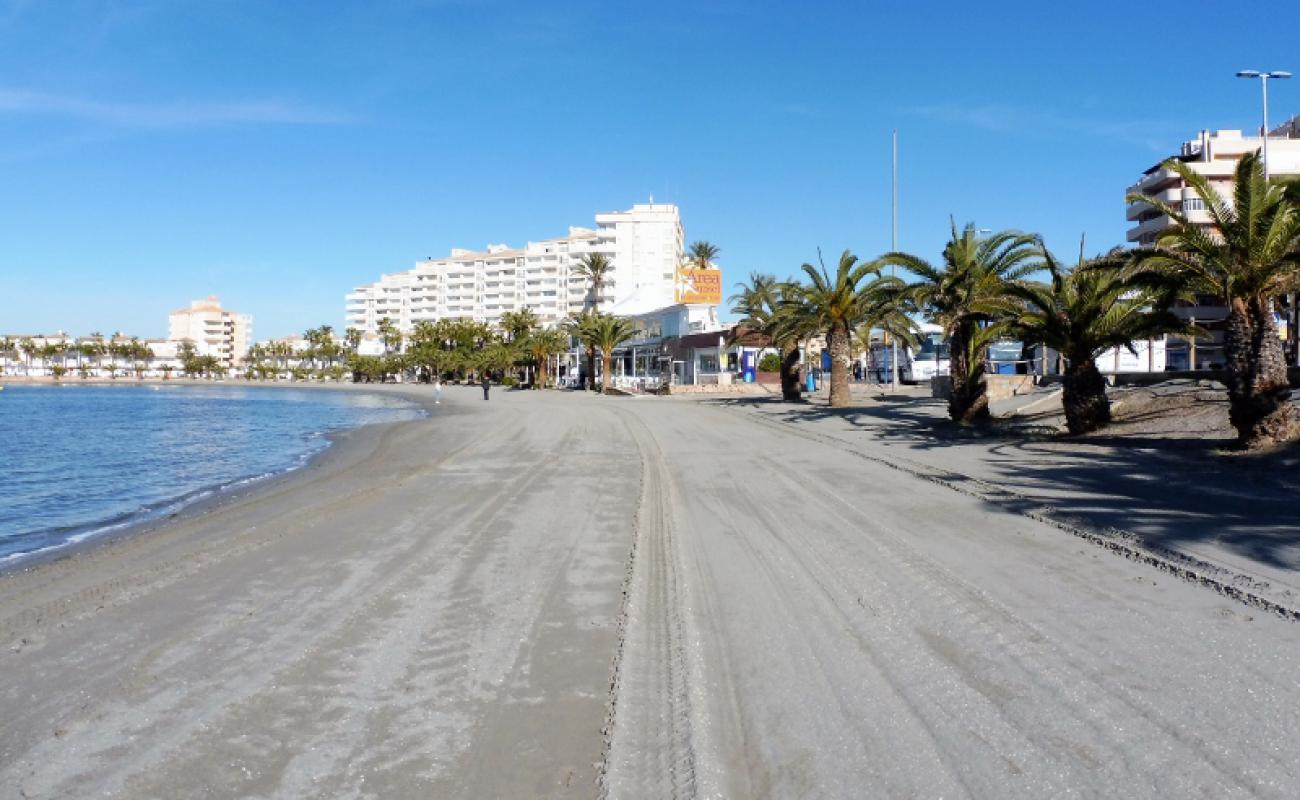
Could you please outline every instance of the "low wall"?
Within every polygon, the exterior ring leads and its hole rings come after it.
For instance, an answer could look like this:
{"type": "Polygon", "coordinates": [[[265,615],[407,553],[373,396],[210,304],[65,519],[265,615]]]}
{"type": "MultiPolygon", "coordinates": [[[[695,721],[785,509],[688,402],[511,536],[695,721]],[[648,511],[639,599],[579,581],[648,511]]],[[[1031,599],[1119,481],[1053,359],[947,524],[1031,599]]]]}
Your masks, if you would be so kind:
{"type": "MultiPolygon", "coordinates": [[[[1180,370],[1178,371],[1115,373],[1103,373],[1110,385],[1117,386],[1147,386],[1174,380],[1208,380],[1226,384],[1226,372],[1222,370],[1180,370]]],[[[1288,371],[1288,379],[1291,387],[1300,389],[1300,366],[1289,366],[1288,371]]],[[[1054,374],[1040,377],[1039,381],[1043,386],[1061,383],[1061,376],[1054,374]]]]}
{"type": "Polygon", "coordinates": [[[671,385],[668,389],[668,393],[673,395],[682,394],[725,394],[748,395],[766,395],[772,393],[772,389],[763,384],[738,382],[729,384],[671,385]]]}
{"type": "MultiPolygon", "coordinates": [[[[996,402],[1031,393],[1035,386],[1035,375],[1011,375],[985,374],[986,392],[989,402],[996,402]]],[[[931,379],[931,397],[946,399],[951,395],[951,378],[947,376],[936,376],[931,379]]]]}

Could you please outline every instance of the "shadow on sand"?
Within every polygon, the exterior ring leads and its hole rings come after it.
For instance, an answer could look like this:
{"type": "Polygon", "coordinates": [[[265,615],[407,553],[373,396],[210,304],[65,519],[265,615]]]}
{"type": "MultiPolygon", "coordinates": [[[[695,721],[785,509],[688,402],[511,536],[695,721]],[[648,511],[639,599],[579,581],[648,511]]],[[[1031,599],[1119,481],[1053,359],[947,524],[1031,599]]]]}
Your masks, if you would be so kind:
{"type": "Polygon", "coordinates": [[[1260,455],[1229,453],[1230,438],[1179,439],[1152,438],[1138,434],[1067,437],[1022,423],[1012,426],[996,424],[984,429],[962,428],[945,419],[943,400],[902,398],[872,406],[832,408],[823,403],[785,404],[774,398],[737,398],[704,401],[711,405],[738,408],[790,425],[796,433],[801,427],[838,438],[850,447],[864,449],[874,444],[887,445],[873,454],[888,459],[892,454],[1008,489],[1025,498],[1026,509],[1048,505],[1060,514],[1099,528],[1129,531],[1149,546],[1187,552],[1189,544],[1214,543],[1231,553],[1272,568],[1294,572],[1300,568],[1300,445],[1260,455]]]}

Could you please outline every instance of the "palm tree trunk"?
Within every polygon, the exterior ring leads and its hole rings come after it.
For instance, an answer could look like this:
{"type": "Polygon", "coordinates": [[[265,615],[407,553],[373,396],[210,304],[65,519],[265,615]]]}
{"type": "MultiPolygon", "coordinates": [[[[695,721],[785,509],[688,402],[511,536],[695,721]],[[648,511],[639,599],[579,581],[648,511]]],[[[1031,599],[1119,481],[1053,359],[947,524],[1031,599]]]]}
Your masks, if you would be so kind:
{"type": "Polygon", "coordinates": [[[612,354],[606,353],[602,351],[601,358],[602,363],[601,390],[602,393],[607,393],[609,388],[612,368],[612,354]]]}
{"type": "Polygon", "coordinates": [[[595,346],[589,346],[586,353],[587,365],[587,388],[592,391],[596,391],[595,374],[595,346]]]}
{"type": "Polygon", "coordinates": [[[949,399],[949,413],[951,419],[962,424],[986,423],[990,418],[986,390],[984,354],[972,351],[973,334],[965,325],[958,325],[952,334],[950,363],[951,393],[949,399]]]}
{"type": "Polygon", "coordinates": [[[788,402],[797,402],[801,400],[801,394],[798,370],[799,358],[799,349],[797,343],[792,342],[782,346],[780,374],[783,401],[788,402]]]}
{"type": "Polygon", "coordinates": [[[828,335],[828,345],[831,355],[831,367],[829,403],[833,407],[845,407],[851,403],[848,375],[849,353],[849,336],[847,330],[832,328],[828,335]]]}
{"type": "Polygon", "coordinates": [[[1231,422],[1238,434],[1239,441],[1243,446],[1256,447],[1285,441],[1295,436],[1295,425],[1286,365],[1269,300],[1257,298],[1249,301],[1235,297],[1231,304],[1225,335],[1225,350],[1231,422]]]}
{"type": "Polygon", "coordinates": [[[1063,379],[1063,389],[1062,402],[1070,434],[1077,435],[1094,431],[1109,423],[1111,419],[1111,408],[1106,392],[1106,383],[1094,360],[1080,361],[1071,360],[1063,379]]]}

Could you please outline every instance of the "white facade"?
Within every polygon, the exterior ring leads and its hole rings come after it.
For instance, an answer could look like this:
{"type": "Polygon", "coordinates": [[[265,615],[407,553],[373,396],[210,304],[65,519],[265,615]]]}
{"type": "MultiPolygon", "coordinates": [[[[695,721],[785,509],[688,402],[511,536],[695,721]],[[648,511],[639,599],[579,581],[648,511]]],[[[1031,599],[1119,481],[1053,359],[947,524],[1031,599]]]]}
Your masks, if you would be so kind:
{"type": "Polygon", "coordinates": [[[193,342],[198,355],[217,357],[225,367],[232,368],[243,362],[251,341],[252,319],[250,315],[239,314],[222,308],[216,296],[210,296],[205,300],[192,301],[190,307],[170,312],[168,341],[178,343],[185,340],[193,342]]]}
{"type": "MultiPolygon", "coordinates": [[[[1195,322],[1207,331],[1193,345],[1186,340],[1175,338],[1137,359],[1138,363],[1155,364],[1157,369],[1221,368],[1225,360],[1223,322],[1229,312],[1220,298],[1200,297],[1195,304],[1175,306],[1174,313],[1195,322]]],[[[1235,169],[1243,155],[1263,150],[1264,139],[1259,136],[1244,136],[1240,130],[1221,130],[1216,132],[1202,131],[1196,139],[1184,142],[1176,157],[1196,173],[1203,175],[1224,199],[1232,203],[1235,169]]],[[[1178,207],[1193,223],[1209,227],[1212,219],[1194,189],[1186,185],[1178,174],[1158,164],[1146,171],[1138,182],[1128,188],[1127,194],[1142,194],[1178,207]]],[[[1267,166],[1271,177],[1300,177],[1300,117],[1296,117],[1271,131],[1268,140],[1267,166]]],[[[1148,204],[1135,200],[1127,205],[1126,219],[1134,225],[1127,232],[1127,241],[1141,246],[1152,245],[1161,233],[1172,225],[1172,220],[1148,204]]],[[[1128,356],[1116,352],[1098,360],[1104,372],[1112,361],[1116,372],[1131,371],[1122,366],[1128,356]]]]}
{"type": "Polygon", "coordinates": [[[684,238],[678,208],[673,204],[637,204],[627,211],[596,214],[597,229],[571,227],[565,237],[529,243],[517,249],[495,244],[482,251],[454,250],[445,258],[423,260],[407,271],[383,275],[379,281],[356,288],[345,297],[346,325],[376,335],[380,319],[389,318],[403,333],[410,333],[418,322],[461,317],[494,324],[507,311],[531,308],[543,325],[552,325],[580,311],[595,299],[598,309],[627,315],[672,304],[674,271],[683,258],[684,238]],[[591,298],[591,283],[578,273],[577,266],[583,254],[604,253],[612,263],[600,298],[591,298]]]}
{"type": "MultiPolygon", "coordinates": [[[[1220,194],[1230,200],[1233,188],[1233,175],[1241,156],[1263,149],[1263,137],[1245,137],[1240,130],[1221,130],[1216,132],[1202,131],[1196,139],[1184,142],[1176,157],[1195,172],[1205,176],[1220,194]]],[[[1139,180],[1128,188],[1126,194],[1143,194],[1180,208],[1193,222],[1209,224],[1210,218],[1194,190],[1186,186],[1178,174],[1158,164],[1147,170],[1139,180]]],[[[1300,176],[1300,138],[1289,138],[1300,130],[1300,121],[1295,118],[1272,132],[1268,140],[1268,168],[1271,176],[1300,176]]],[[[1127,232],[1127,241],[1141,245],[1153,244],[1160,232],[1172,225],[1172,220],[1148,204],[1137,201],[1127,204],[1126,219],[1134,225],[1127,232]]]]}

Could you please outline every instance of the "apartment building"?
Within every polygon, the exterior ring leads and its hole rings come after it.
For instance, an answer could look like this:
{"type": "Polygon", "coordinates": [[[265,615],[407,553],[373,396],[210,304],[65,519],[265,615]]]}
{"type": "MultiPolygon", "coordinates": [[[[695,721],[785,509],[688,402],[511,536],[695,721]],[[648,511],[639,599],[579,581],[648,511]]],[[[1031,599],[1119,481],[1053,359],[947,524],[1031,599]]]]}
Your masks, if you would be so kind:
{"type": "Polygon", "coordinates": [[[530,308],[544,325],[552,325],[593,304],[602,311],[630,314],[673,304],[675,270],[683,259],[684,235],[677,206],[652,203],[638,204],[625,211],[597,213],[594,228],[570,227],[566,236],[529,243],[519,249],[496,243],[479,252],[454,248],[447,257],[423,260],[407,271],[383,275],[378,281],[358,287],[345,296],[346,325],[374,335],[381,319],[387,318],[406,334],[419,322],[450,318],[468,318],[493,324],[509,311],[530,308]],[[583,255],[602,252],[612,263],[599,298],[593,296],[593,286],[577,270],[583,255]]]}
{"type": "MultiPolygon", "coordinates": [[[[1183,142],[1176,158],[1207,179],[1220,195],[1231,201],[1236,167],[1243,155],[1262,150],[1265,140],[1260,136],[1244,136],[1241,130],[1203,131],[1195,139],[1183,142]]],[[[1169,340],[1167,356],[1168,369],[1217,368],[1224,364],[1222,324],[1228,313],[1220,298],[1202,297],[1194,304],[1180,306],[1173,311],[1205,328],[1207,334],[1194,342],[1169,340]]],[[[1192,222],[1210,226],[1210,216],[1199,196],[1177,173],[1163,166],[1163,160],[1145,171],[1140,179],[1126,190],[1126,195],[1141,194],[1178,207],[1192,222]]],[[[1268,169],[1271,177],[1300,176],[1300,117],[1294,117],[1268,134],[1268,169]]],[[[1172,225],[1172,220],[1152,206],[1138,200],[1127,203],[1126,218],[1133,225],[1126,233],[1127,241],[1138,246],[1153,245],[1161,233],[1172,225]]],[[[1279,305],[1279,330],[1284,339],[1289,363],[1296,363],[1300,356],[1297,340],[1297,308],[1294,294],[1279,305]]]]}
{"type": "Polygon", "coordinates": [[[232,368],[243,362],[251,341],[252,317],[222,308],[217,296],[210,296],[204,300],[193,301],[188,308],[180,309],[170,313],[168,341],[177,343],[188,340],[194,343],[198,355],[217,357],[226,368],[232,368]]]}
{"type": "MultiPolygon", "coordinates": [[[[1193,171],[1204,176],[1224,196],[1230,198],[1233,187],[1233,175],[1238,162],[1243,155],[1261,150],[1264,138],[1257,136],[1244,136],[1240,130],[1220,130],[1215,132],[1201,131],[1196,139],[1184,142],[1175,158],[1183,162],[1193,171]]],[[[1173,171],[1162,166],[1163,160],[1144,172],[1141,178],[1127,189],[1126,194],[1141,194],[1181,208],[1193,222],[1209,224],[1209,216],[1195,192],[1173,171]]],[[[1268,139],[1268,168],[1271,176],[1300,176],[1300,117],[1296,117],[1271,132],[1268,139]]],[[[1134,225],[1127,231],[1127,241],[1139,245],[1153,244],[1160,233],[1173,222],[1149,204],[1135,201],[1127,205],[1126,219],[1134,225]]]]}

